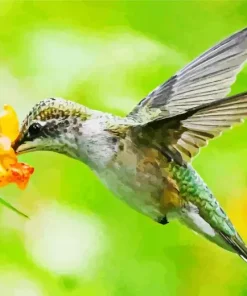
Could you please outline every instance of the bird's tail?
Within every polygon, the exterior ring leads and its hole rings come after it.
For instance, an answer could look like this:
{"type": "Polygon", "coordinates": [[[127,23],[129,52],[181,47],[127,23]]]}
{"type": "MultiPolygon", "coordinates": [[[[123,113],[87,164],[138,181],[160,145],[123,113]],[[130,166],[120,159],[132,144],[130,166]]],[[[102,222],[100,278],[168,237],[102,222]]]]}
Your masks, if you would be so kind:
{"type": "Polygon", "coordinates": [[[227,242],[238,255],[247,263],[247,247],[243,240],[242,239],[239,234],[235,234],[237,235],[233,237],[228,236],[225,234],[221,232],[220,231],[220,236],[227,242]]]}
{"type": "Polygon", "coordinates": [[[204,219],[195,211],[184,211],[182,215],[179,216],[179,221],[197,233],[203,235],[207,239],[216,244],[222,248],[226,250],[237,254],[247,263],[247,247],[242,239],[238,233],[231,236],[226,234],[221,231],[215,229],[204,219]]]}

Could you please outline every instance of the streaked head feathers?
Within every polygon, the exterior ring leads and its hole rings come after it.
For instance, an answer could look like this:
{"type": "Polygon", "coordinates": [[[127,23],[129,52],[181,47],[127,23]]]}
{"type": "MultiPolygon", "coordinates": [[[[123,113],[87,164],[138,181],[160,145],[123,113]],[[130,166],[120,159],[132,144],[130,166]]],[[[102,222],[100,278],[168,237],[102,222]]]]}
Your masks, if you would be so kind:
{"type": "Polygon", "coordinates": [[[40,150],[50,150],[60,152],[64,152],[64,142],[62,148],[61,146],[65,136],[69,142],[69,137],[73,137],[73,132],[81,133],[78,127],[80,123],[91,117],[91,113],[89,109],[79,104],[59,98],[49,98],[37,103],[32,109],[23,121],[18,139],[16,141],[20,150],[20,144],[23,149],[28,141],[29,149],[35,151],[38,145],[40,150]],[[33,145],[30,145],[31,141],[33,145]]]}

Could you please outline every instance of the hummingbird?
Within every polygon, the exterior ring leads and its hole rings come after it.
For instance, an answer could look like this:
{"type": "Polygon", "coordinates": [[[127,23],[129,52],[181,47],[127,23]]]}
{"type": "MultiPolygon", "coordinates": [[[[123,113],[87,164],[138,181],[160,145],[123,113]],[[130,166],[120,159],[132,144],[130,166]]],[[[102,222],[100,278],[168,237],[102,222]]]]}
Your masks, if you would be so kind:
{"type": "Polygon", "coordinates": [[[88,166],[114,195],[142,214],[147,216],[156,222],[165,225],[176,219],[197,233],[226,250],[237,254],[247,262],[247,247],[227,215],[209,188],[191,165],[192,160],[199,152],[200,148],[206,146],[209,140],[215,138],[235,124],[242,122],[247,116],[247,92],[227,97],[231,87],[247,58],[247,27],[220,42],[205,52],[147,95],[127,116],[121,117],[88,108],[77,103],[60,98],[51,98],[45,99],[35,105],[25,118],[13,147],[18,154],[36,151],[53,151],[81,161],[88,166]]]}

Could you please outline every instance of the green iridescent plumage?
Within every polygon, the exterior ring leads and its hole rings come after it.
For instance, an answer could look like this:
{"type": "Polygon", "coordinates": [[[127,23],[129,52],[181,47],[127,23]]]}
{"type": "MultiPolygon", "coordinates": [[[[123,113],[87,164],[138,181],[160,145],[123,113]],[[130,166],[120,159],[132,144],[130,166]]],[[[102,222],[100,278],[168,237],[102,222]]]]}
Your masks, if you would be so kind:
{"type": "Polygon", "coordinates": [[[234,227],[225,213],[207,186],[201,178],[197,173],[191,166],[184,167],[171,163],[170,168],[173,177],[176,181],[179,187],[181,197],[187,202],[190,202],[195,205],[198,209],[201,216],[206,219],[209,224],[219,231],[223,231],[226,235],[233,236],[237,234],[234,227]]]}

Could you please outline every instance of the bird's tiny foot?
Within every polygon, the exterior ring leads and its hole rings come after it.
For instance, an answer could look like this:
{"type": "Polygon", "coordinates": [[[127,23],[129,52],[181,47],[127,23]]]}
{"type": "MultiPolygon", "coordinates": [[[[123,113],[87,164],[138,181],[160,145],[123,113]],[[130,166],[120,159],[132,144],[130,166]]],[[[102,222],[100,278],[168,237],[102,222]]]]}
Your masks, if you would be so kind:
{"type": "Polygon", "coordinates": [[[165,216],[158,220],[158,224],[159,222],[160,224],[165,225],[169,223],[169,221],[168,221],[166,216],[165,216]]]}

